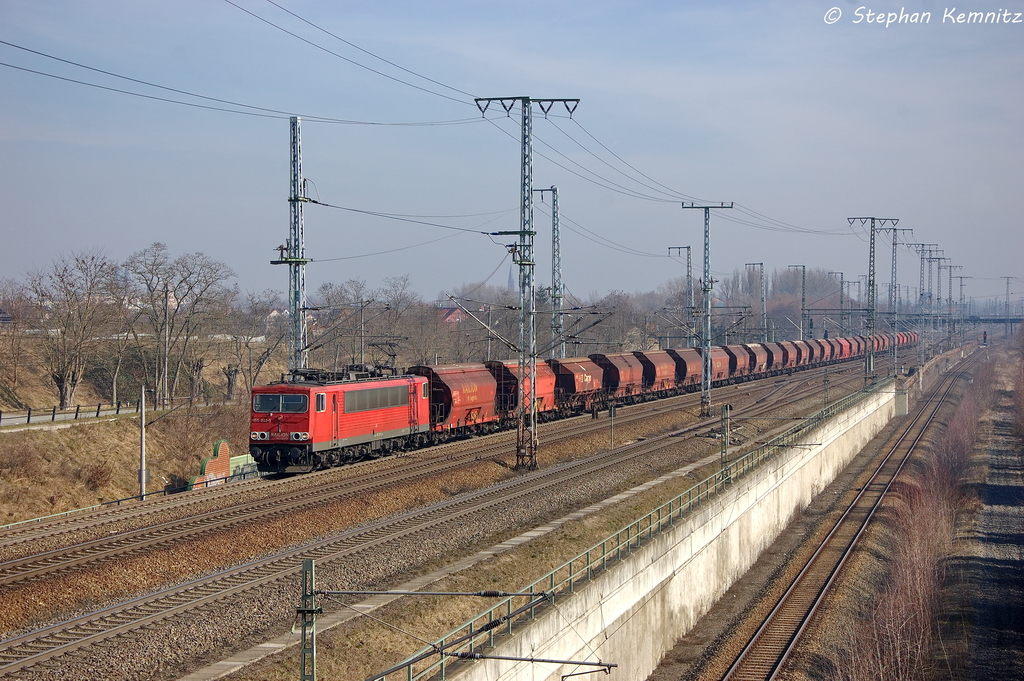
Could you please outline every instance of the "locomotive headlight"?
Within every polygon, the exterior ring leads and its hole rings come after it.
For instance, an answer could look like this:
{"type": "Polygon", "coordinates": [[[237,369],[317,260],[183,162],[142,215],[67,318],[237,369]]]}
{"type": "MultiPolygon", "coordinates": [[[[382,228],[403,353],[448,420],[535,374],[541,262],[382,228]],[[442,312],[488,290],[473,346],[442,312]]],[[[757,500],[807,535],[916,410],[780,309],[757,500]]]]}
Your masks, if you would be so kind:
{"type": "Polygon", "coordinates": [[[252,431],[250,434],[250,439],[252,440],[256,440],[260,439],[259,437],[260,433],[256,431],[252,431]]]}
{"type": "Polygon", "coordinates": [[[252,431],[250,434],[250,440],[269,440],[269,433],[265,431],[252,431]]]}
{"type": "Polygon", "coordinates": [[[309,439],[309,432],[294,432],[290,434],[292,440],[304,441],[309,439]]]}

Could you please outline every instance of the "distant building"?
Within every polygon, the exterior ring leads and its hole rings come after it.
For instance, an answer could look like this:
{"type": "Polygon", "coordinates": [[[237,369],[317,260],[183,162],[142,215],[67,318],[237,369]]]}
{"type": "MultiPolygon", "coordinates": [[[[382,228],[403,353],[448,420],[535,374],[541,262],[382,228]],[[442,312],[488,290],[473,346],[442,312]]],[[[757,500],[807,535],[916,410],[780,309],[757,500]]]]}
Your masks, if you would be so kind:
{"type": "Polygon", "coordinates": [[[12,324],[13,321],[9,314],[4,311],[5,310],[0,309],[0,324],[12,324]]]}
{"type": "Polygon", "coordinates": [[[443,322],[454,325],[460,324],[465,321],[468,317],[464,311],[458,308],[452,309],[440,309],[439,312],[443,322]]]}
{"type": "Polygon", "coordinates": [[[454,301],[448,300],[436,300],[434,305],[441,320],[447,324],[456,325],[466,321],[469,317],[454,301]]]}

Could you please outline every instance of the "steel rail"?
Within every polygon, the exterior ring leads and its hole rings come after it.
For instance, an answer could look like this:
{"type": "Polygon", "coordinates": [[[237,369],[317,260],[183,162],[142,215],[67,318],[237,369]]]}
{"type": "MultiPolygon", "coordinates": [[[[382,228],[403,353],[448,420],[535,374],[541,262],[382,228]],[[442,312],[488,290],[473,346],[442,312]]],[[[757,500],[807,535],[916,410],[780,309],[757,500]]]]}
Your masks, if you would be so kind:
{"type": "MultiPolygon", "coordinates": [[[[201,494],[188,493],[163,496],[128,506],[113,505],[65,514],[58,514],[36,521],[23,521],[0,528],[0,550],[10,547],[57,535],[94,529],[110,523],[117,523],[201,504],[207,504],[220,498],[244,495],[261,483],[257,479],[204,489],[201,494]]],[[[747,383],[754,383],[757,390],[766,387],[763,382],[779,376],[767,376],[749,381],[722,386],[718,390],[730,388],[737,390],[755,388],[747,383]]],[[[802,379],[815,375],[826,367],[816,365],[809,367],[796,367],[802,379]]],[[[684,400],[695,401],[696,393],[685,393],[652,401],[664,405],[669,400],[684,400]]],[[[541,428],[549,431],[571,423],[579,417],[541,424],[541,428]]],[[[625,419],[644,418],[643,415],[632,416],[626,412],[633,410],[623,405],[618,419],[620,423],[627,423],[625,419]]],[[[455,446],[457,441],[435,445],[429,449],[437,452],[439,448],[455,446]]],[[[510,438],[509,431],[503,431],[484,438],[510,438]]],[[[358,466],[372,463],[375,458],[350,464],[358,466]]],[[[840,360],[830,366],[841,366],[849,360],[840,360]]],[[[583,431],[600,428],[602,426],[583,427],[583,431]]],[[[645,406],[652,400],[639,403],[645,406]]],[[[284,484],[290,481],[277,481],[284,484]]]]}
{"type": "MultiPolygon", "coordinates": [[[[261,499],[203,513],[184,520],[174,519],[158,524],[84,542],[0,562],[0,586],[22,585],[44,578],[93,567],[105,561],[130,557],[187,540],[193,541],[202,536],[257,522],[265,522],[347,497],[377,491],[462,467],[490,453],[505,452],[505,444],[492,441],[479,444],[470,451],[453,457],[414,462],[395,468],[370,472],[360,477],[290,492],[279,496],[261,499]]],[[[555,442],[576,437],[584,433],[605,428],[583,418],[581,423],[558,422],[563,432],[555,435],[555,442]]],[[[667,407],[661,405],[619,417],[621,425],[647,418],[667,407]]],[[[784,397],[804,393],[809,390],[798,382],[774,387],[768,396],[785,387],[784,397]]],[[[767,396],[756,401],[762,404],[767,396]]]]}
{"type": "Polygon", "coordinates": [[[932,390],[903,432],[878,464],[872,474],[812,555],[723,676],[723,680],[742,681],[757,679],[774,679],[791,653],[804,630],[848,558],[855,548],[885,496],[932,423],[965,369],[980,356],[976,355],[965,363],[964,368],[943,378],[942,382],[932,390]],[[899,449],[908,439],[912,439],[902,456],[898,456],[899,449]]]}
{"type": "MultiPolygon", "coordinates": [[[[357,477],[322,485],[310,491],[309,487],[201,513],[187,520],[173,519],[117,533],[115,537],[104,537],[68,545],[41,553],[14,556],[0,563],[0,585],[13,582],[36,569],[56,566],[58,555],[66,554],[69,566],[80,558],[88,562],[109,555],[117,555],[141,545],[161,543],[193,537],[198,533],[231,527],[232,516],[253,519],[275,513],[272,504],[285,504],[314,495],[306,505],[342,494],[366,493],[386,485],[368,485],[367,481],[382,481],[392,484],[451,470],[482,459],[505,454],[510,432],[501,432],[472,441],[463,452],[442,454],[447,449],[459,447],[465,442],[450,442],[434,450],[443,456],[405,462],[384,471],[372,470],[357,477]],[[224,516],[226,525],[217,525],[218,516],[224,516]]],[[[206,495],[189,496],[176,505],[174,498],[162,498],[153,503],[155,507],[131,508],[120,507],[122,511],[106,510],[98,517],[79,518],[71,522],[58,523],[46,530],[30,528],[14,537],[0,532],[0,550],[22,544],[37,543],[39,539],[93,529],[115,522],[123,522],[140,516],[155,515],[193,505],[215,501],[219,498],[244,495],[252,492],[252,485],[215,487],[206,495]]],[[[680,407],[677,402],[696,402],[696,394],[684,394],[621,408],[617,420],[622,425],[649,418],[657,413],[680,407]]],[[[604,429],[604,425],[582,416],[543,424],[547,440],[554,443],[604,429]]],[[[741,385],[733,385],[732,390],[741,390],[741,385]]],[[[281,482],[300,484],[294,479],[281,482]]],[[[772,389],[763,385],[756,389],[772,389]]]]}
{"type": "MultiPolygon", "coordinates": [[[[577,481],[584,475],[595,475],[635,458],[648,455],[675,444],[679,434],[705,428],[711,420],[697,423],[680,430],[639,441],[580,460],[555,466],[419,510],[357,528],[336,537],[296,548],[266,559],[256,561],[148,595],[0,642],[0,674],[12,673],[191,610],[214,603],[273,581],[294,577],[303,558],[313,557],[321,563],[342,560],[391,542],[409,538],[445,523],[462,522],[471,515],[490,512],[511,502],[577,481]]],[[[774,405],[759,405],[753,412],[767,413],[775,409],[774,405]]]]}

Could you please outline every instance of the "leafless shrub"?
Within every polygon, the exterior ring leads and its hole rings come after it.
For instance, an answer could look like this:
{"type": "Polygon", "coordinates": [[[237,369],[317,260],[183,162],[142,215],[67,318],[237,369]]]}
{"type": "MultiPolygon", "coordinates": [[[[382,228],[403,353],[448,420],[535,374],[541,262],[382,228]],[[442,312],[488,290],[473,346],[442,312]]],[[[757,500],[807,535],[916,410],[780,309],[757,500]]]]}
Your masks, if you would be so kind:
{"type": "Polygon", "coordinates": [[[80,478],[88,489],[94,492],[111,483],[113,479],[114,472],[114,468],[109,462],[104,461],[84,465],[80,472],[80,478]]]}
{"type": "Polygon", "coordinates": [[[975,443],[978,437],[979,397],[974,390],[965,396],[954,415],[950,420],[934,451],[933,457],[928,466],[928,478],[937,489],[937,493],[948,499],[958,508],[969,502],[968,497],[969,493],[962,483],[968,472],[975,443]]]}
{"type": "Polygon", "coordinates": [[[159,443],[165,455],[160,467],[169,474],[182,479],[187,479],[197,474],[202,458],[210,456],[215,442],[222,439],[227,440],[232,453],[243,452],[248,440],[248,404],[237,406],[201,406],[185,407],[156,422],[152,430],[152,435],[159,443]]]}
{"type": "Polygon", "coordinates": [[[42,477],[45,470],[45,461],[37,448],[23,442],[9,443],[0,448],[0,477],[11,479],[26,479],[30,481],[37,481],[42,477]]]}
{"type": "Polygon", "coordinates": [[[944,557],[948,554],[953,527],[954,511],[952,502],[941,493],[940,486],[925,475],[917,484],[901,484],[894,501],[885,511],[896,531],[893,538],[885,587],[853,628],[849,647],[841,656],[839,677],[845,681],[887,681],[891,679],[915,680],[931,678],[931,651],[935,642],[934,623],[941,606],[944,557]]]}
{"type": "MultiPolygon", "coordinates": [[[[1016,367],[1016,373],[1013,378],[1014,394],[1013,398],[1014,408],[1012,423],[1013,432],[1016,437],[1024,439],[1024,361],[1019,361],[1016,367]]],[[[1021,337],[1021,351],[1022,359],[1024,359],[1024,334],[1021,337]]]]}
{"type": "Polygon", "coordinates": [[[991,393],[993,374],[989,364],[975,373],[974,385],[965,394],[933,450],[933,455],[918,471],[914,478],[894,485],[892,497],[884,512],[894,529],[885,584],[869,611],[865,612],[854,628],[849,646],[841,656],[840,675],[844,681],[879,681],[891,679],[924,680],[934,675],[937,622],[942,612],[946,557],[950,555],[957,514],[970,500],[964,484],[978,432],[978,418],[987,393],[991,393]]]}

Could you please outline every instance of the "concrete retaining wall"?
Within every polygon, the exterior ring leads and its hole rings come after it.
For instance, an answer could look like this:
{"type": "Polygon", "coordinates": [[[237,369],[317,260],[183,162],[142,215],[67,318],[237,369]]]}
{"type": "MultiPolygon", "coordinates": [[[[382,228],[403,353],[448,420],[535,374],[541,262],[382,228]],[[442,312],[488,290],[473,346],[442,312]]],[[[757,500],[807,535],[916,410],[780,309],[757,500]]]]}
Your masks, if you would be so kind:
{"type": "MultiPolygon", "coordinates": [[[[734,487],[645,546],[619,566],[602,575],[571,597],[559,599],[554,609],[547,609],[530,627],[522,629],[491,652],[495,655],[570,660],[601,660],[618,664],[609,678],[644,680],[675,643],[754,562],[763,550],[773,542],[792,518],[818,494],[888,422],[895,412],[894,392],[890,389],[873,396],[805,436],[806,447],[793,447],[787,455],[769,462],[736,483],[734,487]]],[[[483,660],[447,675],[459,681],[539,681],[586,669],[554,664],[483,660]]]]}
{"type": "Polygon", "coordinates": [[[921,366],[916,368],[911,375],[900,375],[896,380],[897,403],[896,410],[896,416],[902,416],[907,414],[910,406],[914,404],[924,392],[934,386],[939,377],[960,360],[978,350],[979,346],[972,342],[964,345],[931,358],[921,366]]]}

